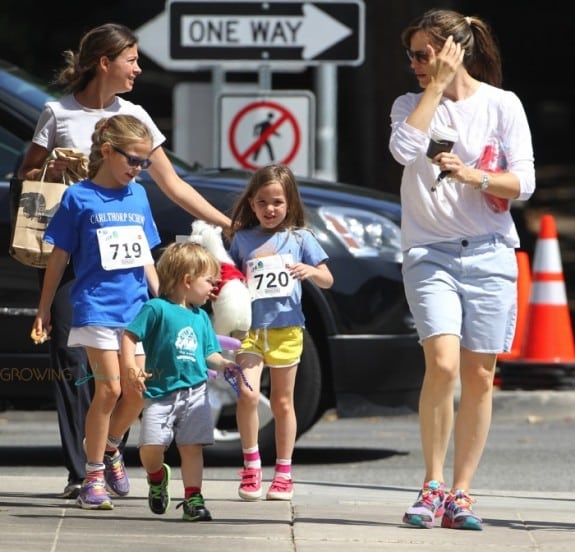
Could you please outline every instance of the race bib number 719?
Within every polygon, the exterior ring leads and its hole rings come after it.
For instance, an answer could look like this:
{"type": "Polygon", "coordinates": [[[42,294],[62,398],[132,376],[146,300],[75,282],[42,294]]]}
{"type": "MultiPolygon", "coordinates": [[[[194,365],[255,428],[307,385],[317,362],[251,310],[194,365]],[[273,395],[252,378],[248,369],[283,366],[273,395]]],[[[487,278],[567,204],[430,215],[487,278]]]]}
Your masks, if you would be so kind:
{"type": "Polygon", "coordinates": [[[112,226],[97,229],[97,235],[102,267],[105,270],[116,270],[142,266],[154,263],[144,230],[141,226],[112,226]]]}

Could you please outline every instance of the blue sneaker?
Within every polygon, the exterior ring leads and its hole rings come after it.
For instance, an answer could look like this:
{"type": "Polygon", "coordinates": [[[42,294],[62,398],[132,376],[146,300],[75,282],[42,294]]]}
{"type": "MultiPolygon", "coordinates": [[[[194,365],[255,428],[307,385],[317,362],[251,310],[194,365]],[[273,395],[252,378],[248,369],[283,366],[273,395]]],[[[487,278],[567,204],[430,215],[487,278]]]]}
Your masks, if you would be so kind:
{"type": "Polygon", "coordinates": [[[482,530],[482,519],[473,513],[471,505],[475,501],[463,490],[451,490],[445,500],[445,511],[442,518],[441,527],[445,528],[475,530],[482,530]]]}
{"type": "Polygon", "coordinates": [[[77,504],[83,509],[113,510],[113,504],[106,490],[105,482],[101,480],[88,481],[84,480],[77,499],[77,504]]]}
{"type": "Polygon", "coordinates": [[[118,451],[112,456],[105,454],[104,457],[105,470],[104,475],[107,489],[113,494],[120,497],[128,495],[130,488],[129,480],[126,473],[122,454],[118,451]]]}
{"type": "Polygon", "coordinates": [[[435,480],[431,480],[426,482],[421,490],[415,503],[407,509],[403,517],[403,522],[409,525],[420,528],[432,528],[434,525],[434,519],[442,516],[444,512],[445,488],[444,484],[435,480]]]}

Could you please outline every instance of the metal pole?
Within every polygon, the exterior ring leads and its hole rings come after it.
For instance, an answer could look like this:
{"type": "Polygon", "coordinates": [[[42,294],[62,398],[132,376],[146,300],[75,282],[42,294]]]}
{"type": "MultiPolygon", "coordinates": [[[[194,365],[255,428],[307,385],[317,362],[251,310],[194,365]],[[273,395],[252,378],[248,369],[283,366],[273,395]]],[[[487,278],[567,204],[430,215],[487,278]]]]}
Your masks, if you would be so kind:
{"type": "MultiPolygon", "coordinates": [[[[223,91],[226,78],[224,69],[220,66],[213,66],[211,71],[212,75],[212,83],[214,96],[213,107],[213,120],[217,120],[218,107],[219,109],[218,102],[219,96],[223,91]]],[[[213,141],[213,148],[212,159],[216,161],[219,157],[219,149],[221,137],[219,135],[219,129],[216,130],[214,123],[213,141]]],[[[215,161],[214,163],[211,165],[215,165],[215,161]]]]}
{"type": "Polygon", "coordinates": [[[259,67],[258,71],[259,87],[260,91],[268,91],[272,89],[272,73],[270,65],[263,65],[259,67]]]}
{"type": "Polygon", "coordinates": [[[315,176],[337,181],[337,66],[333,64],[320,64],[316,70],[315,79],[315,84],[317,100],[317,159],[315,176]]]}

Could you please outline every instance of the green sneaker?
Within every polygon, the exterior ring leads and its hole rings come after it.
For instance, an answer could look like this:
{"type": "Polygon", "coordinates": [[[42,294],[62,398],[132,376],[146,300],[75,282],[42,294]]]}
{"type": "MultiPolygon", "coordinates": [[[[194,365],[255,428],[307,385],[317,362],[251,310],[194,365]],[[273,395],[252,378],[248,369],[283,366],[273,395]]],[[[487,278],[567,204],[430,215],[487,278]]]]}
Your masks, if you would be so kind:
{"type": "Polygon", "coordinates": [[[163,464],[164,477],[161,483],[157,484],[153,484],[148,480],[149,490],[148,499],[148,503],[151,511],[156,514],[163,514],[168,510],[170,503],[169,484],[170,480],[171,470],[167,464],[163,464]]]}
{"type": "Polygon", "coordinates": [[[210,512],[205,507],[203,496],[199,493],[195,493],[190,497],[177,505],[177,508],[183,507],[183,514],[182,519],[188,521],[211,521],[212,519],[210,512]]]}

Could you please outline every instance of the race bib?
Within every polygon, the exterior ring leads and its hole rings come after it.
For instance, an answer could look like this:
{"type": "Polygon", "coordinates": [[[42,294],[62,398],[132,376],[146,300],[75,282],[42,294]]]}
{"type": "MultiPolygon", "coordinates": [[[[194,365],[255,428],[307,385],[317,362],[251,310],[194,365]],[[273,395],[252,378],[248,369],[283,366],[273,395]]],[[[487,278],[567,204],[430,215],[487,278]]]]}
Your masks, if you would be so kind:
{"type": "Polygon", "coordinates": [[[278,297],[289,297],[293,292],[295,281],[290,275],[286,264],[293,264],[293,258],[291,254],[268,256],[254,259],[247,261],[247,272],[246,277],[252,300],[265,298],[278,297]]]}
{"type": "Polygon", "coordinates": [[[142,266],[154,263],[144,230],[141,226],[115,226],[96,229],[102,268],[105,270],[116,270],[142,266]]]}

